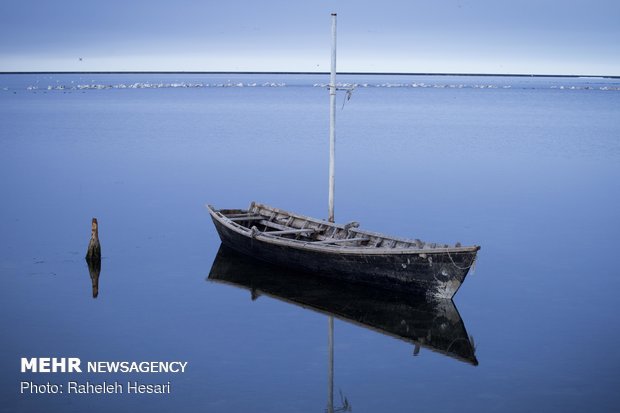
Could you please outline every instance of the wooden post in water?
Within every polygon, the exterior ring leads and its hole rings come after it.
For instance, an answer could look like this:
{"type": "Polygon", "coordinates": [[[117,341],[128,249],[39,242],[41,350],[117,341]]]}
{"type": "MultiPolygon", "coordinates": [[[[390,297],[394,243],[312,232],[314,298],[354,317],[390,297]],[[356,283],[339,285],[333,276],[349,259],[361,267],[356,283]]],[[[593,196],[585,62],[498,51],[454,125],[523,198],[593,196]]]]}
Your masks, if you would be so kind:
{"type": "Polygon", "coordinates": [[[99,240],[98,235],[98,223],[96,218],[92,218],[91,234],[91,238],[89,243],[87,252],[86,257],[87,260],[101,260],[101,249],[99,240]]]}
{"type": "Polygon", "coordinates": [[[329,88],[330,104],[330,148],[329,171],[329,208],[328,221],[334,222],[334,202],[335,180],[335,142],[336,138],[335,133],[335,127],[336,117],[335,113],[336,97],[336,27],[337,17],[336,13],[332,13],[332,36],[331,59],[331,71],[329,88]]]}

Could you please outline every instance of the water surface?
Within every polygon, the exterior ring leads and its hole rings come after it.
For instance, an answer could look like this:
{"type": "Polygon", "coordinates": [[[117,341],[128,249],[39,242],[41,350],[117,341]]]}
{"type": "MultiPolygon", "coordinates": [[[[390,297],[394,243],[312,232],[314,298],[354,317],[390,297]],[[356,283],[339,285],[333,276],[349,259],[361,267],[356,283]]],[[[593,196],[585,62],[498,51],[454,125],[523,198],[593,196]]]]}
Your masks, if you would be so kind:
{"type": "MultiPolygon", "coordinates": [[[[327,401],[328,315],[267,296],[253,300],[247,289],[206,281],[220,244],[203,204],[245,208],[252,199],[311,216],[325,217],[327,208],[328,100],[324,76],[242,75],[133,75],[0,75],[0,272],[3,285],[0,312],[3,341],[0,405],[4,411],[105,411],[119,409],[292,412],[325,411],[327,401]],[[70,356],[90,360],[188,360],[189,372],[181,375],[137,376],[137,380],[173,382],[173,394],[166,396],[19,396],[19,380],[69,380],[73,375],[26,375],[19,373],[19,357],[70,356]],[[83,258],[89,239],[91,217],[99,218],[103,256],[97,298],[93,298],[91,277],[83,258]]],[[[394,235],[448,243],[481,244],[478,264],[454,299],[467,333],[473,337],[478,366],[423,348],[414,356],[413,344],[338,318],[334,321],[334,402],[341,405],[340,391],[355,412],[426,410],[430,411],[612,411],[618,404],[620,306],[616,297],[620,284],[615,254],[620,224],[620,93],[617,79],[341,76],[341,83],[358,85],[342,110],[344,93],[339,97],[336,200],[336,221],[360,221],[362,227],[394,235]]],[[[127,380],[128,376],[80,375],[79,380],[127,380]]]]}

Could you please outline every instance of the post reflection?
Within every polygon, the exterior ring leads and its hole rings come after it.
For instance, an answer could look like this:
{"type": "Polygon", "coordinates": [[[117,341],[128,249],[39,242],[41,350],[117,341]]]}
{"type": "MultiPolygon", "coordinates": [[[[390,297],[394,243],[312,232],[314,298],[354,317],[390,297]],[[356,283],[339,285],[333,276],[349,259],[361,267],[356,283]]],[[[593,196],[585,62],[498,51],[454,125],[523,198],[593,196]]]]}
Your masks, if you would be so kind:
{"type": "Polygon", "coordinates": [[[86,260],[92,285],[92,297],[97,299],[99,291],[99,280],[101,269],[101,259],[87,259],[86,260]]]}

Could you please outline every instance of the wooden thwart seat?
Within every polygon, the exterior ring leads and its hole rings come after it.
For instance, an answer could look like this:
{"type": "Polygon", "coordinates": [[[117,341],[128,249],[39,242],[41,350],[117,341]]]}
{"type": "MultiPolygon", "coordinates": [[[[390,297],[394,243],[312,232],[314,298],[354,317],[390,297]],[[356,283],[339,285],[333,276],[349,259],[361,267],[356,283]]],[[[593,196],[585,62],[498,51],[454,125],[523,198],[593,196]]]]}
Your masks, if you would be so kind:
{"type": "Polygon", "coordinates": [[[266,227],[271,228],[278,230],[286,230],[297,229],[295,228],[289,227],[284,225],[273,222],[266,220],[264,216],[263,219],[258,221],[258,224],[266,227]]]}
{"type": "Polygon", "coordinates": [[[243,216],[227,217],[227,218],[232,221],[250,221],[261,220],[265,219],[265,217],[260,215],[245,215],[247,216],[243,216]]]}
{"type": "Polygon", "coordinates": [[[296,234],[301,234],[305,233],[307,234],[315,232],[315,230],[311,228],[307,228],[309,229],[292,229],[280,230],[263,232],[262,234],[269,235],[276,235],[281,236],[279,235],[296,234]]]}
{"type": "Polygon", "coordinates": [[[369,241],[369,238],[363,237],[358,237],[356,238],[340,239],[336,239],[332,238],[319,241],[313,242],[313,244],[334,244],[350,242],[362,242],[369,241]]]}

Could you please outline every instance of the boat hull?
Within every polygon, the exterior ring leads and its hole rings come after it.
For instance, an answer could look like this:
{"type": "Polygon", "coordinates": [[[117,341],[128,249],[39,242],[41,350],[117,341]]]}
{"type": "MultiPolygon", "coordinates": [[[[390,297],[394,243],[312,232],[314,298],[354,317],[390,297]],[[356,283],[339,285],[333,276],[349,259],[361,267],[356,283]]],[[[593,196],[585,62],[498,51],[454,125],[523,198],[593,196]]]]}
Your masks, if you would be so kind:
{"type": "Polygon", "coordinates": [[[212,216],[215,227],[223,244],[243,254],[281,266],[319,274],[327,277],[401,291],[405,290],[413,294],[442,298],[452,298],[463,282],[476,257],[476,251],[456,252],[438,252],[434,253],[420,252],[387,253],[383,254],[343,253],[339,251],[318,251],[277,244],[255,238],[233,230],[212,216]]]}

